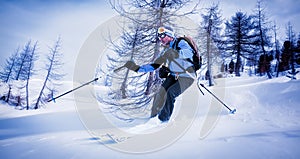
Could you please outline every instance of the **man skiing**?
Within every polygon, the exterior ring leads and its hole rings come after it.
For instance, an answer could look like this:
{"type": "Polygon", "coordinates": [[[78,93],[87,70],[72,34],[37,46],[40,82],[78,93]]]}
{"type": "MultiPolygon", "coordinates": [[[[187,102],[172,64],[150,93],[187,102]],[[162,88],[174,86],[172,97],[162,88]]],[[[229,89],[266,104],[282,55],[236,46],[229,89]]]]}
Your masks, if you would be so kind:
{"type": "Polygon", "coordinates": [[[166,47],[166,51],[151,64],[140,65],[142,66],[137,65],[132,61],[128,61],[124,66],[133,71],[138,72],[151,72],[159,68],[162,64],[167,64],[168,68],[166,74],[166,78],[162,84],[159,90],[154,97],[151,115],[151,118],[156,117],[158,114],[158,119],[163,122],[167,122],[170,118],[172,114],[176,97],[183,93],[187,88],[191,86],[194,81],[194,77],[190,77],[195,75],[195,70],[191,61],[193,58],[193,48],[189,45],[187,41],[183,40],[178,41],[171,27],[160,27],[158,30],[158,37],[162,45],[166,47]]]}

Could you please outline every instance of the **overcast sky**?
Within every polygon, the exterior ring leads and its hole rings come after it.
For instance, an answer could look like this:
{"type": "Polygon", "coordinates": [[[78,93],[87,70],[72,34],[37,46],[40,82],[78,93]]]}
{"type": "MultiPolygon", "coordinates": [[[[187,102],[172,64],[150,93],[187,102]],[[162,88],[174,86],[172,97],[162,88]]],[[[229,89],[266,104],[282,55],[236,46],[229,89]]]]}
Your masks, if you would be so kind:
{"type": "MultiPolygon", "coordinates": [[[[66,69],[71,73],[79,50],[85,40],[94,29],[105,21],[117,15],[111,8],[107,1],[93,0],[14,0],[0,0],[0,58],[0,64],[3,65],[6,58],[7,58],[20,46],[21,48],[30,40],[39,42],[39,52],[48,52],[48,47],[52,46],[60,35],[62,39],[62,51],[65,55],[66,69]]],[[[298,34],[300,31],[300,24],[299,20],[300,14],[300,0],[267,0],[266,11],[270,21],[276,21],[281,33],[280,38],[284,39],[285,26],[289,20],[292,24],[294,29],[298,34]]],[[[224,18],[230,18],[237,11],[241,11],[252,14],[256,4],[256,0],[220,0],[220,8],[222,11],[224,18]]],[[[204,8],[209,6],[214,2],[219,2],[216,0],[202,0],[200,4],[200,8],[204,8]]]]}

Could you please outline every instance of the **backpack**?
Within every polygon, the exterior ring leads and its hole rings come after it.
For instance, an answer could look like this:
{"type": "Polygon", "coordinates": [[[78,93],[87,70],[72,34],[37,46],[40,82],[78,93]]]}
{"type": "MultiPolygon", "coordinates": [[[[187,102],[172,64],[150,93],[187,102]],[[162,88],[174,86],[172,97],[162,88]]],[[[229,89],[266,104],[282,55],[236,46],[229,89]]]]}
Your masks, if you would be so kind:
{"type": "Polygon", "coordinates": [[[199,70],[201,68],[202,64],[202,58],[199,54],[198,49],[196,45],[196,44],[192,38],[193,37],[186,36],[182,36],[184,37],[178,37],[174,45],[176,50],[180,50],[182,48],[178,47],[178,45],[181,40],[185,40],[193,50],[193,60],[188,59],[186,59],[194,65],[194,67],[195,71],[199,70]]]}

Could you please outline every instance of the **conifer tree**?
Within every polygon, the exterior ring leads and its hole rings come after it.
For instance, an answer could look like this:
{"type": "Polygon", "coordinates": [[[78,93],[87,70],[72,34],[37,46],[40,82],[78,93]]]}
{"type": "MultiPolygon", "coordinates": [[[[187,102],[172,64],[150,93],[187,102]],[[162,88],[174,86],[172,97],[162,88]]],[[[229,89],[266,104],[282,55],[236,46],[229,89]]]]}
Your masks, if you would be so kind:
{"type": "Polygon", "coordinates": [[[219,4],[214,4],[210,7],[205,9],[205,13],[201,15],[203,19],[199,33],[200,33],[199,39],[204,39],[200,41],[202,42],[206,42],[206,44],[202,44],[204,47],[203,51],[204,51],[205,58],[207,62],[207,75],[209,83],[209,87],[213,85],[212,78],[212,68],[213,62],[218,63],[217,61],[220,56],[221,38],[221,33],[222,26],[221,28],[222,23],[221,12],[220,14],[219,4]]]}
{"type": "Polygon", "coordinates": [[[272,46],[270,33],[268,32],[272,29],[269,27],[269,23],[266,16],[264,4],[262,0],[258,0],[257,3],[256,7],[255,12],[252,19],[253,19],[254,25],[253,32],[253,36],[255,36],[253,39],[253,45],[258,49],[256,49],[254,54],[253,55],[253,59],[257,60],[254,58],[258,55],[260,56],[258,68],[260,75],[267,73],[268,78],[272,78],[270,67],[270,60],[272,60],[271,56],[274,56],[268,53],[267,50],[270,50],[271,46],[272,46]]]}
{"type": "Polygon", "coordinates": [[[60,52],[61,44],[61,38],[59,37],[57,41],[55,43],[53,47],[49,49],[49,53],[47,56],[47,61],[45,65],[46,75],[41,89],[38,97],[35,104],[34,109],[38,109],[40,105],[46,101],[47,101],[52,98],[55,92],[57,92],[57,88],[59,85],[59,81],[66,75],[61,72],[63,64],[61,60],[62,60],[62,53],[60,52]]]}
{"type": "Polygon", "coordinates": [[[227,45],[223,48],[228,52],[232,54],[232,56],[236,58],[235,68],[234,66],[235,71],[234,71],[236,76],[240,76],[240,71],[242,63],[242,57],[249,59],[250,55],[254,52],[255,52],[253,47],[252,45],[253,40],[252,40],[254,36],[250,32],[253,31],[253,27],[252,18],[244,13],[239,11],[234,16],[233,15],[229,21],[226,21],[225,38],[225,45],[227,45]]]}

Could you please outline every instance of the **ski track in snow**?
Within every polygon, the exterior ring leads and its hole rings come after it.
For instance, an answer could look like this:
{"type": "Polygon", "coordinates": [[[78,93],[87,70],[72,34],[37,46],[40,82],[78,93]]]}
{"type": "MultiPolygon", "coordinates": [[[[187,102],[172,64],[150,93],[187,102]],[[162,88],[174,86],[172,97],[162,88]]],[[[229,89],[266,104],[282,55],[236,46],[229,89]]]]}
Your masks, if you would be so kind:
{"type": "MultiPolygon", "coordinates": [[[[299,96],[300,90],[300,80],[290,80],[284,77],[268,80],[264,77],[231,77],[233,78],[221,79],[215,81],[220,84],[208,89],[216,93],[220,88],[225,90],[224,102],[231,107],[237,109],[236,115],[227,115],[227,110],[223,108],[219,115],[218,111],[207,114],[211,103],[214,99],[204,90],[205,96],[200,95],[199,109],[191,127],[183,136],[174,143],[160,150],[151,153],[139,154],[124,153],[110,149],[104,144],[119,144],[112,142],[100,143],[100,137],[91,136],[86,130],[81,121],[75,106],[72,95],[68,95],[38,110],[23,111],[17,110],[12,107],[7,105],[2,102],[0,109],[0,158],[4,159],[8,158],[12,159],[21,158],[76,158],[126,158],[130,159],[141,158],[234,158],[264,159],[267,158],[289,158],[293,159],[300,158],[300,153],[298,149],[300,142],[300,100],[299,96]],[[204,138],[200,138],[200,131],[203,127],[205,118],[208,116],[213,118],[218,116],[218,119],[209,132],[204,138]]],[[[123,129],[138,133],[151,133],[151,129],[159,131],[158,127],[141,124],[134,127],[126,127],[123,129]]],[[[158,143],[161,139],[155,139],[158,143]]],[[[177,124],[175,119],[172,123],[177,124]]],[[[222,107],[220,104],[215,107],[222,107]]],[[[174,110],[175,115],[178,110],[174,110]]],[[[132,140],[128,137],[128,141],[132,140]]]]}

